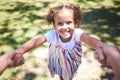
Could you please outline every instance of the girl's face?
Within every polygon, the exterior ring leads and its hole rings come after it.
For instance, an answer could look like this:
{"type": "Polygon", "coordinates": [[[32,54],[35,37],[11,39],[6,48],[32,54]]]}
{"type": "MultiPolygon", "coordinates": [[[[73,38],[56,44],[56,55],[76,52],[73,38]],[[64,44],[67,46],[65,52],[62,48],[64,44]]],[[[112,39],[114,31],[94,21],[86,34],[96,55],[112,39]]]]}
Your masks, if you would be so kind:
{"type": "Polygon", "coordinates": [[[56,31],[59,35],[61,39],[63,42],[67,42],[71,40],[69,39],[71,39],[75,28],[74,19],[73,10],[67,9],[61,9],[63,10],[59,10],[55,15],[55,19],[54,17],[55,22],[54,23],[54,27],[56,31]]]}

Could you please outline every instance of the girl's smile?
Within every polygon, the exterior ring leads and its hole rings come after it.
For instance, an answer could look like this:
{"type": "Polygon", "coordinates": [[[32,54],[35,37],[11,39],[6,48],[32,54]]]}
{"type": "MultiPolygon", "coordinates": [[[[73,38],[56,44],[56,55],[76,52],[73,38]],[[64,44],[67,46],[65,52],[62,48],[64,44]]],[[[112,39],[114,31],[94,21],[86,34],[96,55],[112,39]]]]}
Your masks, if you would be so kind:
{"type": "Polygon", "coordinates": [[[55,20],[54,27],[56,31],[59,35],[61,39],[63,42],[67,42],[71,40],[74,30],[75,27],[74,20],[73,10],[67,9],[62,9],[64,10],[60,10],[56,12],[54,20],[55,20]]]}

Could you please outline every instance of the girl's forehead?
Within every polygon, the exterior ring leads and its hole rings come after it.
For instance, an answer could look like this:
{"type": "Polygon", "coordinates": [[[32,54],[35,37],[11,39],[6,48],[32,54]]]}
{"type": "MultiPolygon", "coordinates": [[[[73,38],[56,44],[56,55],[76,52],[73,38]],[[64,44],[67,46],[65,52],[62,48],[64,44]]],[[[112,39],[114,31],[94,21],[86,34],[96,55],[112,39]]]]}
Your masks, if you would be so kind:
{"type": "Polygon", "coordinates": [[[56,21],[60,22],[70,20],[74,20],[74,18],[73,11],[68,9],[66,9],[62,10],[64,9],[60,10],[60,11],[56,13],[54,19],[56,23],[56,21]]]}
{"type": "Polygon", "coordinates": [[[55,16],[57,16],[61,14],[62,15],[66,14],[69,15],[73,15],[73,10],[71,9],[60,9],[62,10],[57,10],[55,14],[55,16]]]}

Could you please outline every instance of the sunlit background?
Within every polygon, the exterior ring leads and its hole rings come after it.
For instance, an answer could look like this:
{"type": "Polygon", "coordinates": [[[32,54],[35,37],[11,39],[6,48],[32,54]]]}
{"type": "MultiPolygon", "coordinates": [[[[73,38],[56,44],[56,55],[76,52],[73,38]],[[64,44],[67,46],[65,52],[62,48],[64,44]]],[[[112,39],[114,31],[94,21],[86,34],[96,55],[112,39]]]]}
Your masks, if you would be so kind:
{"type": "MultiPolygon", "coordinates": [[[[52,25],[47,25],[44,19],[50,8],[65,4],[69,5],[70,4],[79,5],[83,14],[83,19],[79,27],[81,28],[87,33],[92,36],[99,39],[108,44],[113,45],[120,47],[120,0],[0,0],[0,55],[4,54],[6,52],[13,50],[17,48],[25,42],[32,38],[38,37],[39,36],[45,33],[49,30],[53,28],[52,25]]],[[[19,67],[8,69],[0,76],[0,80],[48,80],[51,78],[47,66],[47,60],[48,44],[46,43],[41,46],[30,51],[24,55],[25,59],[25,64],[19,67]]],[[[74,80],[111,80],[115,77],[111,69],[98,63],[93,57],[93,55],[94,51],[88,46],[83,43],[83,51],[84,53],[83,62],[80,66],[78,70],[78,72],[74,80]]]]}

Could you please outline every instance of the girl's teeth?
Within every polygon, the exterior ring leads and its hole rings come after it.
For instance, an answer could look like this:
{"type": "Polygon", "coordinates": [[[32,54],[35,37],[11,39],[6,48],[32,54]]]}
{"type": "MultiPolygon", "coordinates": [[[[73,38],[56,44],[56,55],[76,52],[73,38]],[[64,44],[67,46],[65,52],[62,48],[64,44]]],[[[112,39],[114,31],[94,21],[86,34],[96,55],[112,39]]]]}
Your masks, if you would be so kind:
{"type": "Polygon", "coordinates": [[[63,34],[69,33],[67,32],[63,32],[63,34]]]}

